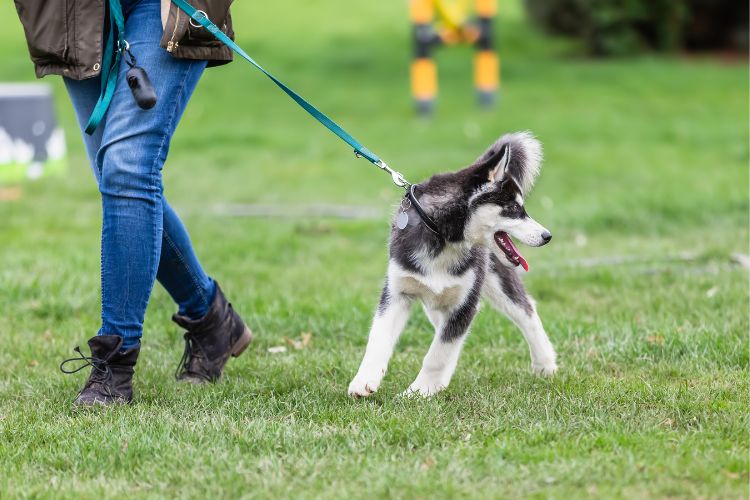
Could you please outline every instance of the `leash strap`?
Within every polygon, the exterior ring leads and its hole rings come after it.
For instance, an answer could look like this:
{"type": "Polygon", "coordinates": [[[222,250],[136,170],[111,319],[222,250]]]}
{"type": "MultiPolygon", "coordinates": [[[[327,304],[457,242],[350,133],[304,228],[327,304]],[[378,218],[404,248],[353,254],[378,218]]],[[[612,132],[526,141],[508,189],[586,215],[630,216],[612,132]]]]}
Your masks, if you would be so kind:
{"type": "Polygon", "coordinates": [[[395,183],[401,187],[409,185],[400,174],[391,170],[378,156],[363,145],[334,121],[265,69],[253,59],[238,45],[225,34],[212,22],[208,18],[204,12],[196,9],[184,0],[172,0],[176,5],[223,43],[263,73],[300,106],[319,122],[353,148],[356,155],[363,157],[380,168],[389,172],[395,183]]]}
{"type": "Polygon", "coordinates": [[[440,236],[440,232],[434,222],[425,211],[416,198],[415,186],[410,183],[398,172],[393,170],[373,152],[363,145],[334,121],[265,69],[245,52],[242,48],[221,31],[214,23],[209,20],[205,12],[196,9],[184,0],[173,0],[171,1],[187,14],[196,22],[205,28],[219,40],[252,65],[263,73],[300,106],[325,127],[353,148],[356,156],[365,158],[373,164],[390,174],[394,184],[406,190],[406,195],[410,200],[427,228],[436,235],[440,236]]]}
{"type": "Polygon", "coordinates": [[[90,135],[95,131],[103,118],[111,102],[114,92],[121,58],[122,50],[128,48],[125,39],[124,17],[119,0],[109,0],[109,21],[110,27],[104,48],[101,73],[101,93],[86,125],[85,132],[90,135]],[[116,45],[113,44],[116,39],[116,45]]]}

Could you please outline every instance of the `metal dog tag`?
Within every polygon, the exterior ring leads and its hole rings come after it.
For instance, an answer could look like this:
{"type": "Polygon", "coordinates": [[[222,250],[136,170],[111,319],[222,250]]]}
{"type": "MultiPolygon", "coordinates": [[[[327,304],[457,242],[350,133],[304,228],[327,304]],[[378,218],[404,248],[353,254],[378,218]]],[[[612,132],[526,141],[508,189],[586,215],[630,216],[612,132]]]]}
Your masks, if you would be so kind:
{"type": "Polygon", "coordinates": [[[408,224],[409,218],[407,213],[403,211],[398,214],[398,215],[396,219],[396,226],[401,230],[405,229],[408,224]]]}

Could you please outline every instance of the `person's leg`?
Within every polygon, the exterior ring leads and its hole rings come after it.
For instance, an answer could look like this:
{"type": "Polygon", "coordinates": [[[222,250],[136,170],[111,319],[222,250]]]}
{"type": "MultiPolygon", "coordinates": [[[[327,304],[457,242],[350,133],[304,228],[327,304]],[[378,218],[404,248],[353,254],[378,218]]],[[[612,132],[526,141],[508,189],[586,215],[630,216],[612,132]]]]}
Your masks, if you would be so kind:
{"type": "MultiPolygon", "coordinates": [[[[180,307],[173,320],[185,329],[186,349],[178,371],[178,379],[192,382],[215,381],[220,377],[230,356],[240,356],[252,339],[251,331],[226,299],[220,288],[201,268],[184,227],[163,196],[161,172],[174,130],[206,63],[201,61],[175,59],[158,46],[161,29],[159,0],[133,0],[123,3],[126,20],[126,37],[141,66],[148,72],[158,97],[156,108],[144,111],[137,107],[124,77],[129,67],[123,63],[118,74],[118,85],[100,131],[85,140],[102,197],[103,215],[102,238],[102,324],[98,336],[89,341],[94,366],[88,381],[76,400],[78,404],[108,403],[131,400],[132,394],[122,389],[122,398],[111,398],[114,387],[102,387],[101,374],[112,373],[101,366],[119,367],[123,377],[120,389],[129,384],[139,348],[146,306],[157,275],[180,307]]],[[[96,79],[88,82],[66,81],[80,124],[85,124],[98,96],[99,83],[96,79]]]]}
{"type": "Polygon", "coordinates": [[[177,304],[179,309],[177,314],[193,319],[200,319],[207,313],[216,293],[217,285],[205,272],[199,262],[192,245],[187,231],[181,220],[169,204],[163,198],[163,234],[157,278],[177,304]]]}
{"type": "MultiPolygon", "coordinates": [[[[159,2],[142,1],[126,14],[126,37],[140,65],[148,72],[158,97],[156,106],[149,111],[138,108],[125,81],[128,66],[123,62],[118,75],[118,85],[100,134],[100,144],[94,159],[95,171],[98,177],[103,207],[102,252],[102,326],[99,333],[124,337],[123,349],[137,345],[141,336],[144,315],[160,261],[165,213],[162,193],[161,172],[175,127],[205,66],[205,61],[180,60],[172,57],[158,46],[161,29],[159,2]]],[[[69,90],[78,86],[89,85],[88,90],[97,89],[98,85],[86,82],[67,82],[69,90]]],[[[212,288],[209,277],[205,277],[199,296],[212,288]]],[[[186,235],[172,239],[187,242],[183,249],[190,247],[186,235]]],[[[183,225],[170,222],[168,226],[184,230],[183,225]]],[[[96,142],[96,137],[87,139],[87,145],[96,142]]],[[[71,96],[75,102],[77,92],[73,89],[71,96]]],[[[168,210],[168,218],[174,217],[174,211],[168,210]]],[[[88,117],[84,112],[79,117],[85,121],[88,117]]],[[[167,258],[165,263],[181,261],[167,258]]],[[[196,308],[185,301],[186,308],[196,308]]],[[[190,261],[183,258],[182,265],[190,261]]],[[[186,296],[182,290],[178,297],[186,296]]],[[[205,276],[202,271],[194,274],[205,276]]]]}
{"type": "MultiPolygon", "coordinates": [[[[166,159],[172,134],[205,67],[205,61],[176,59],[159,47],[161,31],[160,6],[159,1],[141,1],[129,12],[126,21],[126,37],[140,65],[148,72],[158,97],[156,106],[149,111],[138,108],[125,81],[128,66],[122,62],[118,86],[111,104],[96,161],[101,173],[100,190],[102,194],[104,215],[102,246],[102,333],[120,335],[125,339],[124,349],[139,342],[146,308],[160,262],[165,214],[161,170],[166,159]]],[[[182,223],[174,224],[175,213],[168,209],[167,221],[172,229],[184,230],[182,223]]],[[[165,264],[180,260],[168,258],[165,264]]],[[[208,286],[201,283],[201,291],[208,286]]]]}
{"type": "MultiPolygon", "coordinates": [[[[178,314],[194,319],[202,317],[208,310],[215,293],[216,287],[215,283],[203,270],[193,248],[187,231],[176,213],[163,196],[163,225],[161,249],[157,278],[177,304],[179,309],[178,314]]],[[[100,88],[100,77],[91,79],[79,81],[64,79],[68,93],[73,105],[82,134],[86,150],[97,184],[100,182],[101,175],[96,159],[101,145],[102,135],[107,117],[92,135],[84,134],[83,130],[99,96],[100,88]]]]}

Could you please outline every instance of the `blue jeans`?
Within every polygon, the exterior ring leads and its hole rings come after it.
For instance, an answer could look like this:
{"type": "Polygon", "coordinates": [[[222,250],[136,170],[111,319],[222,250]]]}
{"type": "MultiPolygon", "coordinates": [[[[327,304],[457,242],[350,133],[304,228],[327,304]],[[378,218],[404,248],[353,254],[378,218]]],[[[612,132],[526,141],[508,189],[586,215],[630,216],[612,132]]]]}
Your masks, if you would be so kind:
{"type": "MultiPolygon", "coordinates": [[[[216,289],[215,283],[203,270],[196,256],[184,225],[164,197],[161,173],[175,128],[206,65],[205,61],[177,59],[158,46],[162,31],[159,0],[121,0],[125,19],[125,36],[139,65],[147,71],[157,94],[156,107],[144,111],[136,105],[125,78],[128,67],[123,59],[120,67],[116,90],[107,114],[93,135],[83,135],[85,147],[101,193],[103,213],[101,252],[102,321],[98,335],[118,335],[124,338],[123,350],[139,345],[146,308],[156,278],[162,284],[178,305],[180,314],[199,320],[208,311],[216,289]]],[[[101,79],[97,78],[79,81],[64,79],[82,131],[99,96],[101,79]]]]}

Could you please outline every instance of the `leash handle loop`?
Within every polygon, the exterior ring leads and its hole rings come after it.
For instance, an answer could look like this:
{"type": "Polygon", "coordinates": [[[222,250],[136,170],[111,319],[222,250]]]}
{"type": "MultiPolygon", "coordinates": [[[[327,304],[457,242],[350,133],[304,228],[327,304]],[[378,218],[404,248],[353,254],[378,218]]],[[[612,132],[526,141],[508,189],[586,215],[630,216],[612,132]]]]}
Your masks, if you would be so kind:
{"type": "Polygon", "coordinates": [[[86,134],[92,135],[104,117],[114,94],[120,63],[122,51],[128,46],[125,36],[124,17],[119,0],[109,0],[109,32],[106,39],[101,69],[101,93],[85,127],[86,134]]]}

